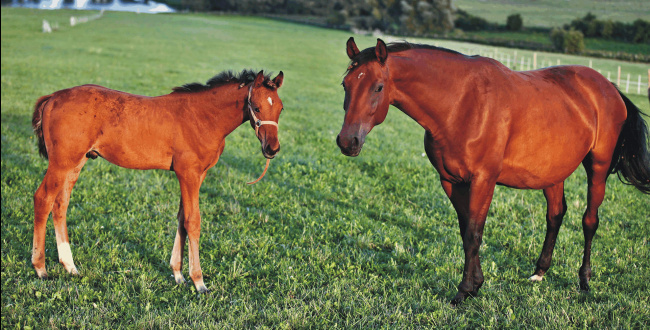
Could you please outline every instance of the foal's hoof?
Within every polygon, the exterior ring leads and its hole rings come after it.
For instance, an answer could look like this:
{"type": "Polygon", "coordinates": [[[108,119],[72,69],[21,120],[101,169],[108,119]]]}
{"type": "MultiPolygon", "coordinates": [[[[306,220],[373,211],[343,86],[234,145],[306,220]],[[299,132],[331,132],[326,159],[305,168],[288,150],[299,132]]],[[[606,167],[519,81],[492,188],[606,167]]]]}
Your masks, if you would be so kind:
{"type": "Polygon", "coordinates": [[[44,268],[42,269],[35,269],[37,276],[39,279],[46,280],[48,279],[48,275],[47,272],[44,268]]]}
{"type": "Polygon", "coordinates": [[[180,285],[186,285],[186,282],[183,276],[181,275],[177,276],[174,276],[175,280],[176,283],[180,285]]]}
{"type": "Polygon", "coordinates": [[[537,275],[538,274],[533,274],[530,278],[529,276],[529,281],[534,282],[541,282],[543,280],[543,276],[537,275]]]}
{"type": "Polygon", "coordinates": [[[73,269],[68,270],[68,273],[71,275],[76,276],[80,276],[80,274],[76,268],[76,267],[71,268],[73,269]]]}
{"type": "Polygon", "coordinates": [[[198,293],[202,294],[206,294],[210,292],[210,290],[206,288],[208,287],[202,286],[196,288],[198,292],[198,293]]]}

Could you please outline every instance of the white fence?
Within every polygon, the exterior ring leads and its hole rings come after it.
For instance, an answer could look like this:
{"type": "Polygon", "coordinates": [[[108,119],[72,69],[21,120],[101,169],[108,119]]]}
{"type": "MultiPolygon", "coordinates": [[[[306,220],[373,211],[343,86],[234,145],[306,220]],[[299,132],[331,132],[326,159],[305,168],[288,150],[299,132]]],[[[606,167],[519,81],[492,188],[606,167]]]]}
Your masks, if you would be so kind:
{"type": "MultiPolygon", "coordinates": [[[[492,51],[486,51],[479,48],[478,55],[495,59],[499,61],[508,67],[514,70],[533,70],[550,66],[563,64],[560,58],[550,59],[546,58],[538,60],[538,55],[535,51],[532,56],[519,56],[516,50],[510,53],[504,51],[500,53],[496,48],[492,51]]],[[[620,64],[615,72],[605,70],[601,70],[593,67],[593,60],[590,59],[588,66],[595,69],[609,80],[617,85],[622,92],[629,93],[634,93],[642,95],[646,95],[650,86],[650,69],[648,69],[648,77],[644,77],[640,74],[634,74],[622,72],[620,64]]],[[[477,50],[475,49],[460,50],[466,54],[471,54],[477,50]]],[[[574,64],[572,63],[563,63],[566,64],[574,64]]]]}

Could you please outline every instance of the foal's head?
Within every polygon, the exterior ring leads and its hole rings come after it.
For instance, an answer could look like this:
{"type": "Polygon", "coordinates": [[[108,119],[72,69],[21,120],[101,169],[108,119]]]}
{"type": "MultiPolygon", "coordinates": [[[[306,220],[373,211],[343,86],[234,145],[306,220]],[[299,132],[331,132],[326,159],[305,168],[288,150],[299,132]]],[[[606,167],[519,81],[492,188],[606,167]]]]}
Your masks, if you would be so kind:
{"type": "Polygon", "coordinates": [[[273,159],[280,149],[280,144],[278,138],[278,127],[277,125],[280,114],[283,109],[283,104],[277,93],[283,82],[283,74],[282,70],[274,79],[266,79],[261,70],[249,87],[249,93],[246,110],[251,125],[255,130],[257,136],[261,143],[264,156],[269,159],[273,159]]]}
{"type": "Polygon", "coordinates": [[[350,156],[358,156],[365,141],[366,135],[371,131],[373,127],[380,124],[385,120],[390,103],[392,86],[386,62],[388,55],[387,45],[379,38],[377,44],[374,49],[369,48],[360,53],[352,37],[347,42],[347,54],[352,61],[342,84],[345,91],[344,107],[345,115],[343,126],[337,138],[337,143],[343,154],[350,156]]]}

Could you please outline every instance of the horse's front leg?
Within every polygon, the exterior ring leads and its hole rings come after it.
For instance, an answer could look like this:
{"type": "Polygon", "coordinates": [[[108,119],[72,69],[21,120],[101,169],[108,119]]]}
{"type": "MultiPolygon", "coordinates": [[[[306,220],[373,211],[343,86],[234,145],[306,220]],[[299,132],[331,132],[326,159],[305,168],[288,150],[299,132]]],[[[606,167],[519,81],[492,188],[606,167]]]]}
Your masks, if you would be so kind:
{"type": "MultiPolygon", "coordinates": [[[[199,259],[199,246],[200,228],[201,220],[199,208],[199,190],[206,173],[205,171],[201,172],[189,170],[181,171],[177,170],[176,173],[179,180],[181,191],[182,208],[184,217],[184,228],[189,240],[189,249],[188,253],[189,265],[189,273],[197,291],[201,293],[205,293],[209,291],[204,284],[202,272],[199,259]]],[[[179,248],[181,242],[179,240],[179,248]]]]}
{"type": "Polygon", "coordinates": [[[187,232],[185,228],[185,217],[183,207],[183,201],[181,197],[178,214],[177,216],[178,222],[177,230],[170,261],[170,266],[173,272],[175,280],[178,284],[185,284],[185,280],[182,274],[182,265],[183,253],[186,241],[187,236],[187,232]]]}
{"type": "Polygon", "coordinates": [[[492,198],[495,186],[495,181],[478,177],[470,183],[468,192],[467,209],[465,210],[462,204],[457,205],[453,202],[459,216],[459,221],[465,255],[465,262],[462,280],[458,287],[458,292],[451,302],[452,306],[460,303],[468,297],[477,295],[478,291],[483,283],[483,275],[480,263],[479,252],[486,218],[492,198]],[[460,215],[467,211],[467,218],[463,219],[460,215]]]}

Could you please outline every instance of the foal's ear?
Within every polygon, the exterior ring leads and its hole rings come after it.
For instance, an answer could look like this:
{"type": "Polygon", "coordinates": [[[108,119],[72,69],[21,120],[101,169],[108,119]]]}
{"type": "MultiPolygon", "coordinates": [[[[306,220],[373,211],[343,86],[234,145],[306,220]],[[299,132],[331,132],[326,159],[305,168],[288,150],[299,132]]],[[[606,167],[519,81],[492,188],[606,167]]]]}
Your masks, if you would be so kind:
{"type": "Polygon", "coordinates": [[[383,40],[382,40],[378,38],[377,40],[377,44],[375,49],[375,53],[378,60],[382,65],[384,64],[387,58],[388,54],[387,47],[383,40]]]}
{"type": "Polygon", "coordinates": [[[358,47],[357,47],[353,37],[350,37],[347,42],[346,47],[346,51],[349,58],[352,59],[361,52],[359,51],[358,47]]]}
{"type": "Polygon", "coordinates": [[[253,82],[253,86],[256,88],[261,87],[264,82],[265,78],[262,69],[257,75],[254,81],[253,82]]]}
{"type": "Polygon", "coordinates": [[[276,88],[280,88],[283,82],[283,80],[284,76],[282,71],[280,71],[278,75],[273,79],[273,82],[276,86],[276,88]]]}

